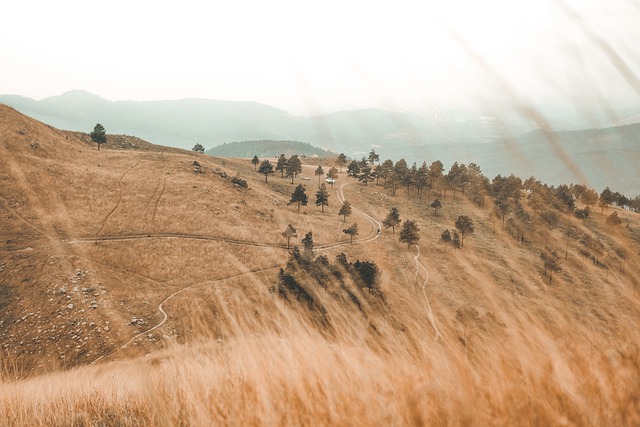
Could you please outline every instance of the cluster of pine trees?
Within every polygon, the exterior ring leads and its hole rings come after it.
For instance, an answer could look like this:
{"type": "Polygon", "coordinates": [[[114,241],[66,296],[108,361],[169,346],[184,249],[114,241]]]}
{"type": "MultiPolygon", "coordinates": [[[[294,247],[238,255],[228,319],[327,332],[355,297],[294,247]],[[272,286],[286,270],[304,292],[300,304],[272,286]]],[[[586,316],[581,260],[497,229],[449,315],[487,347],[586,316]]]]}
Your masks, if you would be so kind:
{"type": "MultiPolygon", "coordinates": [[[[315,321],[324,328],[331,327],[327,314],[328,309],[323,301],[336,301],[343,304],[353,304],[364,313],[366,306],[377,301],[384,303],[384,296],[380,287],[380,277],[381,273],[374,261],[360,261],[350,262],[344,253],[338,254],[332,263],[325,254],[316,256],[314,252],[314,245],[312,232],[308,232],[302,240],[302,251],[296,245],[292,250],[285,268],[281,268],[278,274],[276,283],[270,290],[288,303],[302,303],[315,321]],[[321,290],[323,297],[319,297],[321,290]],[[332,298],[325,298],[328,294],[332,298]]],[[[296,230],[290,224],[283,235],[296,235],[296,230]]]]}
{"type": "MultiPolygon", "coordinates": [[[[427,191],[439,197],[446,197],[447,191],[452,192],[455,197],[458,192],[463,194],[480,206],[485,203],[485,198],[489,195],[495,198],[497,204],[504,207],[505,213],[509,198],[517,205],[524,190],[529,194],[535,192],[541,198],[549,198],[564,210],[569,209],[574,213],[577,200],[590,209],[596,205],[602,208],[612,205],[640,212],[640,194],[632,199],[607,188],[600,194],[584,185],[572,185],[549,186],[531,177],[524,181],[520,178],[513,175],[507,177],[497,176],[492,180],[484,176],[479,166],[473,162],[467,165],[454,162],[447,173],[441,161],[437,160],[428,165],[424,161],[419,168],[415,162],[410,167],[403,158],[394,163],[389,159],[379,162],[379,155],[372,150],[368,157],[364,157],[359,161],[352,160],[347,167],[348,174],[355,177],[367,185],[370,181],[389,189],[394,196],[398,188],[405,187],[408,195],[414,194],[421,199],[427,191]]],[[[585,216],[585,211],[580,211],[576,216],[585,216]]]]}

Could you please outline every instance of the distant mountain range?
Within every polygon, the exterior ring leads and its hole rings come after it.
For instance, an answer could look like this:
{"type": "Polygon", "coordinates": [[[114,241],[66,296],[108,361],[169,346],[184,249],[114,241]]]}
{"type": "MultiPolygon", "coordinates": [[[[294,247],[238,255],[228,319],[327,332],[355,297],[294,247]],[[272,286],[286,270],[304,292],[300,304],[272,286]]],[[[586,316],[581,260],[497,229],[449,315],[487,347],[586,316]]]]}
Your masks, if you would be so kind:
{"type": "MultiPolygon", "coordinates": [[[[545,109],[546,124],[554,129],[579,129],[572,131],[540,131],[538,123],[514,113],[499,116],[468,110],[445,110],[427,116],[374,109],[343,111],[312,117],[294,116],[281,109],[259,103],[194,99],[167,101],[110,101],[83,91],[73,91],[39,101],[18,96],[2,95],[0,101],[27,115],[61,129],[90,132],[96,123],[103,123],[108,133],[134,135],[156,144],[189,149],[199,142],[213,155],[243,157],[258,155],[271,156],[273,149],[264,141],[297,141],[315,146],[298,145],[299,149],[311,150],[306,155],[323,155],[324,150],[358,159],[374,148],[383,160],[405,158],[410,163],[440,159],[447,168],[453,161],[478,163],[487,176],[514,173],[522,177],[532,175],[551,184],[570,182],[588,184],[599,190],[606,186],[631,195],[640,194],[640,179],[634,176],[640,160],[639,125],[635,124],[640,118],[640,109],[616,111],[545,109]],[[622,122],[628,126],[611,126],[622,122]]],[[[274,152],[284,152],[281,147],[274,152]]]]}

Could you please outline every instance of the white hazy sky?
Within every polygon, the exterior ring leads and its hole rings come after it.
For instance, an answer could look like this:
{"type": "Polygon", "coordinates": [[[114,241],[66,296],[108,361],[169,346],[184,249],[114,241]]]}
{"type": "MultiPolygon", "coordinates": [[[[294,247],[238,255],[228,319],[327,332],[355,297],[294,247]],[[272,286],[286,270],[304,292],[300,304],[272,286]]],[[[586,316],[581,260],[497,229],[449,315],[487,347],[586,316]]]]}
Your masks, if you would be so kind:
{"type": "Polygon", "coordinates": [[[604,105],[621,103],[640,106],[640,0],[561,0],[335,1],[269,0],[181,1],[112,0],[108,2],[11,0],[3,3],[0,30],[0,94],[16,94],[38,99],[81,88],[111,100],[144,100],[196,98],[255,101],[276,106],[297,114],[312,114],[356,107],[377,107],[395,110],[470,105],[499,101],[522,100],[604,105]]]}

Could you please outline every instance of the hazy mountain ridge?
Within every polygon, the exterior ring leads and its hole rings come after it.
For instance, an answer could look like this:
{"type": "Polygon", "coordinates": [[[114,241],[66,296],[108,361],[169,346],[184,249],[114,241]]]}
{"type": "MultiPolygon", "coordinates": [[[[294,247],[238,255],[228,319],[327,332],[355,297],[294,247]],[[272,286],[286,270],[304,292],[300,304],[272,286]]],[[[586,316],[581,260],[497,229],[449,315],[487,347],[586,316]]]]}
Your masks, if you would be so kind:
{"type": "MultiPolygon", "coordinates": [[[[609,128],[552,132],[546,133],[536,130],[536,125],[512,112],[501,119],[494,115],[468,111],[441,111],[430,116],[371,109],[343,111],[310,117],[297,117],[277,108],[257,103],[192,99],[173,101],[109,101],[83,91],[74,91],[39,101],[17,96],[0,96],[0,101],[28,115],[58,128],[87,132],[98,122],[103,124],[109,133],[134,135],[157,144],[189,149],[200,142],[207,150],[232,141],[281,140],[301,141],[337,153],[342,152],[357,160],[374,148],[382,158],[396,160],[404,157],[410,164],[441,160],[447,167],[454,161],[479,164],[488,176],[515,174],[533,176],[552,184],[584,181],[600,191],[607,186],[629,194],[636,194],[640,188],[640,178],[635,176],[634,167],[640,160],[640,150],[637,143],[640,125],[634,124],[609,128]],[[582,176],[571,173],[571,169],[584,171],[582,176]]],[[[551,125],[560,129],[571,129],[582,126],[604,126],[609,118],[616,115],[612,112],[582,112],[548,108],[553,116],[547,118],[551,125]]],[[[630,121],[637,117],[637,111],[628,109],[618,113],[630,121]]],[[[254,156],[248,151],[224,154],[231,156],[254,156]]]]}
{"type": "MultiPolygon", "coordinates": [[[[341,111],[309,117],[295,116],[275,107],[252,102],[188,99],[169,101],[109,101],[84,91],[72,91],[48,98],[39,101],[15,95],[0,95],[0,101],[25,114],[59,128],[88,132],[96,122],[102,123],[110,133],[132,134],[155,143],[190,149],[197,141],[208,149],[225,142],[266,139],[303,141],[338,152],[357,154],[372,147],[383,146],[489,142],[503,134],[520,135],[535,129],[538,125],[515,113],[507,111],[497,112],[465,109],[432,111],[428,113],[394,112],[375,108],[341,111]]],[[[601,112],[584,115],[580,113],[548,108],[553,116],[548,118],[550,124],[559,129],[606,127],[608,118],[614,114],[601,112]]],[[[621,120],[633,118],[639,112],[634,110],[620,110],[621,120]]]]}

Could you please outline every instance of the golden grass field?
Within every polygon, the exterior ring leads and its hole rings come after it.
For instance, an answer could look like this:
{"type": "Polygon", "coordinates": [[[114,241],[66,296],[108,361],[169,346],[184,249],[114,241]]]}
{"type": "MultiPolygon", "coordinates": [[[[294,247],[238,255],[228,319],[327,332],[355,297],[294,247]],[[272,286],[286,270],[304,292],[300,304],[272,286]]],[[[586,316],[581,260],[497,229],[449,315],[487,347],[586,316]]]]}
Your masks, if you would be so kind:
{"type": "Polygon", "coordinates": [[[604,222],[613,207],[582,221],[565,215],[554,230],[537,224],[523,246],[510,237],[488,201],[481,209],[458,194],[447,196],[438,215],[423,201],[399,189],[395,197],[374,183],[365,186],[341,173],[323,214],[315,205],[314,165],[304,166],[310,180],[291,183],[274,174],[266,184],[248,160],[221,159],[151,145],[143,150],[100,149],[0,105],[0,426],[294,425],[640,425],[640,297],[640,217],[632,212],[617,210],[625,224],[615,228],[604,222]],[[316,245],[345,244],[320,250],[332,262],[341,251],[351,260],[374,260],[382,272],[383,302],[360,294],[361,308],[310,282],[303,283],[325,309],[323,324],[309,307],[295,301],[285,302],[270,290],[288,259],[286,240],[280,235],[289,223],[299,230],[295,245],[307,231],[312,231],[316,245]],[[381,221],[392,206],[398,208],[402,219],[416,219],[421,230],[419,258],[388,229],[371,241],[350,245],[342,229],[357,221],[361,238],[377,232],[366,218],[356,212],[344,221],[338,214],[337,190],[343,185],[344,196],[356,208],[381,221]],[[472,217],[476,229],[459,251],[441,243],[440,234],[462,214],[472,217]],[[562,269],[549,285],[538,255],[546,245],[562,253],[562,269]],[[598,255],[609,268],[598,266],[580,254],[581,241],[566,234],[599,242],[598,255]],[[294,186],[304,182],[310,202],[299,214],[287,203],[294,186]],[[234,186],[221,172],[247,180],[249,189],[234,186]],[[193,160],[202,164],[205,174],[193,173],[193,160]]]}

